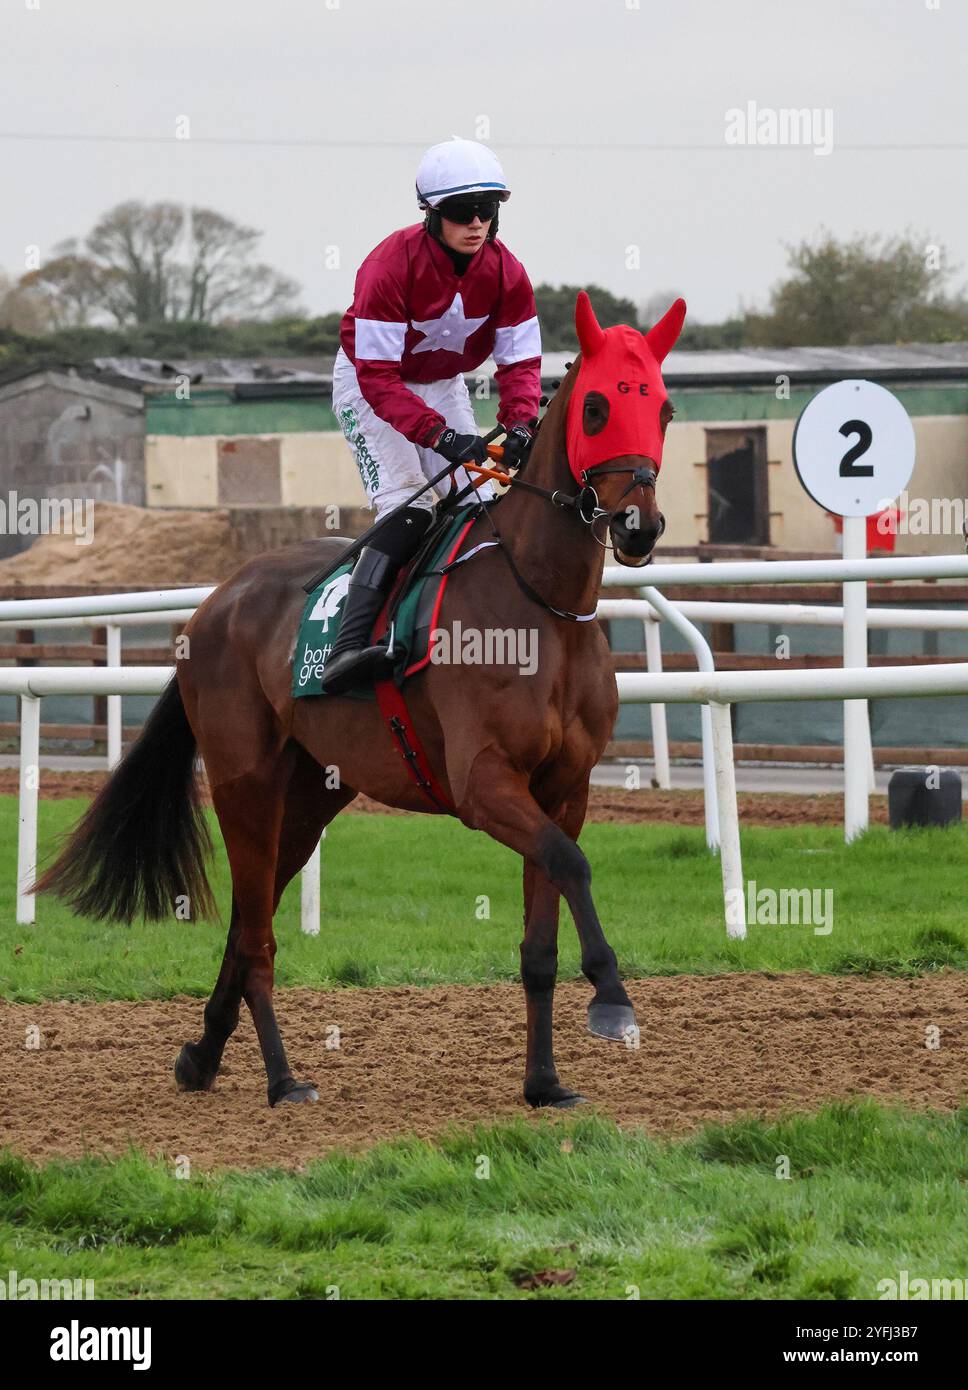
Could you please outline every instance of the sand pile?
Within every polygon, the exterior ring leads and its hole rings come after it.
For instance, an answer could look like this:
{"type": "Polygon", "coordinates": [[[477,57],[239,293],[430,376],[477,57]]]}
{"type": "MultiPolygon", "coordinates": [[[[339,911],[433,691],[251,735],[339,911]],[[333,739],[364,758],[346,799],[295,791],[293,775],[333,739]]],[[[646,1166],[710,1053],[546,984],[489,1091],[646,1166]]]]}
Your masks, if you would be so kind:
{"type": "Polygon", "coordinates": [[[227,512],[153,509],[98,501],[94,505],[93,542],[78,545],[73,535],[41,535],[26,552],[0,562],[0,586],[58,586],[173,587],[211,583],[223,579],[241,563],[227,512]]]}

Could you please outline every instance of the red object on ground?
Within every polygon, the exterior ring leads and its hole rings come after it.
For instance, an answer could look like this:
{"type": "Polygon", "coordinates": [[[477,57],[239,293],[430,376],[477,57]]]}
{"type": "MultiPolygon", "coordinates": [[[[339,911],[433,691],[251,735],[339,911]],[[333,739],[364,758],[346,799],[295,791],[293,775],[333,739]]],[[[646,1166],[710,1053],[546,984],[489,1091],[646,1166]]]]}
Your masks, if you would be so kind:
{"type": "MultiPolygon", "coordinates": [[[[890,506],[866,518],[866,547],[868,552],[877,551],[894,552],[895,548],[898,522],[905,514],[892,503],[890,506]]],[[[827,512],[834,524],[835,532],[840,535],[843,531],[843,517],[827,512]]]]}

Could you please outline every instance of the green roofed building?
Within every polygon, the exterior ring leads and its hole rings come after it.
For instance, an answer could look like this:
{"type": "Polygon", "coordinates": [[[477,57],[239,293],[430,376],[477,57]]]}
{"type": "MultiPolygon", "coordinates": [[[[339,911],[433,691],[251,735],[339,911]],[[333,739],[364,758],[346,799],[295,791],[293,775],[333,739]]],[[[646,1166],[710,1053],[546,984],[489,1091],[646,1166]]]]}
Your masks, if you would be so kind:
{"type": "MultiPolygon", "coordinates": [[[[366,504],[356,468],[331,409],[331,376],[323,359],[163,363],[115,357],[60,373],[32,373],[0,385],[0,484],[55,488],[68,456],[73,494],[89,474],[97,496],[112,496],[112,430],[123,445],[124,498],[159,507],[361,507],[366,504]],[[64,449],[65,419],[69,424],[70,451],[64,449]]],[[[898,396],[915,422],[917,461],[896,546],[898,553],[946,552],[962,547],[960,524],[968,499],[968,343],[927,345],[674,352],[666,359],[665,378],[677,410],[668,438],[660,487],[661,504],[668,520],[665,547],[690,547],[703,543],[830,551],[836,546],[833,520],[802,491],[791,462],[795,419],[812,395],[831,382],[860,376],[884,385],[898,396]]],[[[493,362],[467,381],[482,429],[495,423],[493,362]]],[[[555,352],[544,359],[545,388],[564,375],[569,354],[555,352]]]]}

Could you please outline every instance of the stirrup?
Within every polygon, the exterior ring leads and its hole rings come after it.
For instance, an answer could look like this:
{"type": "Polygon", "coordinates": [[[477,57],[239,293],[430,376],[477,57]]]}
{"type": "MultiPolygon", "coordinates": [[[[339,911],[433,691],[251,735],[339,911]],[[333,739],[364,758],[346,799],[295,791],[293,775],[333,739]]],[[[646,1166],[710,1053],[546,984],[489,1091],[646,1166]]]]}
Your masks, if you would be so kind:
{"type": "Polygon", "coordinates": [[[385,644],[380,643],[367,647],[348,650],[341,653],[325,666],[321,680],[321,688],[324,694],[339,694],[363,684],[387,677],[392,673],[393,665],[385,644]]]}

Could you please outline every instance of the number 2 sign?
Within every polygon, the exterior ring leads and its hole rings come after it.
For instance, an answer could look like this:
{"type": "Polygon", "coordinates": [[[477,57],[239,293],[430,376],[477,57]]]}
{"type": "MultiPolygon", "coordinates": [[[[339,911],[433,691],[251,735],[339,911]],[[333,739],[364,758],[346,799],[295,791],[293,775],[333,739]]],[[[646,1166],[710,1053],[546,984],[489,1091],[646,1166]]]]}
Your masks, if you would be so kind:
{"type": "Polygon", "coordinates": [[[813,397],[798,418],[793,441],[794,466],[807,493],[826,510],[845,517],[863,517],[872,515],[898,496],[910,479],[915,460],[915,437],[912,422],[899,400],[887,389],[865,380],[847,380],[830,385],[813,397]]]}

